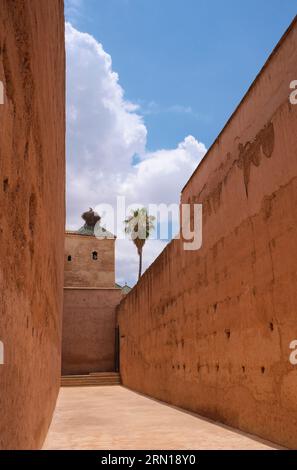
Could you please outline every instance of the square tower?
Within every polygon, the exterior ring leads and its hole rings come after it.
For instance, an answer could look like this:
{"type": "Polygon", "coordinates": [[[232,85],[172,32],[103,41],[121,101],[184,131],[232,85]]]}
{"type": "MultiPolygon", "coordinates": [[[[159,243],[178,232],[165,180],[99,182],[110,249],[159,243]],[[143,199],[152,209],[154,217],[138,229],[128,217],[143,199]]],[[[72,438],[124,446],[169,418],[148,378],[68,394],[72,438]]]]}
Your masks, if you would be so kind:
{"type": "Polygon", "coordinates": [[[121,288],[115,284],[115,236],[100,226],[100,216],[91,210],[81,215],[86,224],[77,231],[66,231],[65,238],[65,264],[63,329],[62,352],[62,375],[88,374],[94,372],[114,371],[117,363],[115,348],[116,314],[116,307],[122,299],[123,293],[121,288]]]}
{"type": "Polygon", "coordinates": [[[91,211],[82,214],[86,221],[85,225],[77,231],[66,231],[65,236],[65,276],[64,283],[65,287],[98,288],[115,288],[115,236],[100,226],[100,217],[95,212],[91,211]]]}

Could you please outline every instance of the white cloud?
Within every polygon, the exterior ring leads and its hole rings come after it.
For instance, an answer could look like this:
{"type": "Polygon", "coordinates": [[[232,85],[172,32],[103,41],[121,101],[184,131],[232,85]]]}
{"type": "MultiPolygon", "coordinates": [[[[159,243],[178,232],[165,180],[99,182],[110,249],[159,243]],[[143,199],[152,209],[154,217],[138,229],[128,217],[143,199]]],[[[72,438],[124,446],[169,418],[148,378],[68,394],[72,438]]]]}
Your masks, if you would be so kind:
{"type": "Polygon", "coordinates": [[[122,193],[132,200],[136,200],[140,199],[144,204],[155,203],[166,203],[168,204],[178,202],[180,193],[184,184],[193,172],[197,165],[204,155],[206,151],[205,145],[200,143],[192,136],[188,136],[176,149],[166,150],[161,150],[153,152],[147,152],[144,159],[131,171],[128,174],[120,187],[122,193]]]}
{"type": "MultiPolygon", "coordinates": [[[[117,276],[117,282],[122,285],[124,285],[126,281],[130,285],[134,284],[138,274],[139,259],[135,248],[132,242],[128,240],[118,240],[116,243],[117,276]]],[[[143,252],[143,273],[154,260],[164,249],[167,243],[160,240],[148,240],[145,245],[143,252]]]]}
{"type": "Polygon", "coordinates": [[[81,15],[82,1],[82,0],[65,0],[65,15],[68,21],[74,21],[81,15]]]}
{"type": "MultiPolygon", "coordinates": [[[[129,204],[135,202],[145,205],[151,203],[164,203],[169,204],[178,202],[181,189],[205,153],[205,146],[197,141],[193,136],[189,136],[174,149],[164,149],[154,152],[146,151],[147,131],[137,105],[128,101],[120,84],[118,75],[113,71],[111,58],[91,35],[80,32],[67,22],[66,29],[67,72],[67,223],[69,228],[77,228],[81,223],[80,214],[89,207],[104,203],[114,204],[117,195],[125,195],[129,204]],[[135,154],[140,155],[140,161],[136,166],[132,166],[132,159],[135,154]]],[[[118,280],[133,283],[137,274],[137,253],[131,241],[117,241],[117,260],[118,280]]],[[[147,267],[165,246],[165,242],[152,240],[147,243],[144,250],[144,267],[147,267]]]]}
{"type": "Polygon", "coordinates": [[[152,115],[165,113],[186,114],[190,114],[195,115],[195,114],[191,106],[185,106],[176,104],[167,107],[163,107],[154,101],[151,101],[147,103],[143,102],[140,102],[139,107],[140,110],[143,115],[152,115]]]}

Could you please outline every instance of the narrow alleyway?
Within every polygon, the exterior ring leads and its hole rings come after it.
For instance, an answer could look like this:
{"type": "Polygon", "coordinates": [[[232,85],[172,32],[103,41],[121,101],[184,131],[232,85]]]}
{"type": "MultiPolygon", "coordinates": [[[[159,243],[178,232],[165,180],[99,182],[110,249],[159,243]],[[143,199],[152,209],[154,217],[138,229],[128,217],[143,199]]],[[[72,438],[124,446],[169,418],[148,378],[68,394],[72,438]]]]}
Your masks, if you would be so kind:
{"type": "Polygon", "coordinates": [[[188,449],[198,450],[205,449],[273,449],[277,447],[270,443],[265,442],[257,438],[209,421],[205,419],[138,394],[120,386],[103,386],[101,387],[81,387],[61,388],[56,410],[44,447],[49,450],[62,449],[91,449],[95,450],[106,449],[110,450],[147,449],[161,450],[188,449]]]}

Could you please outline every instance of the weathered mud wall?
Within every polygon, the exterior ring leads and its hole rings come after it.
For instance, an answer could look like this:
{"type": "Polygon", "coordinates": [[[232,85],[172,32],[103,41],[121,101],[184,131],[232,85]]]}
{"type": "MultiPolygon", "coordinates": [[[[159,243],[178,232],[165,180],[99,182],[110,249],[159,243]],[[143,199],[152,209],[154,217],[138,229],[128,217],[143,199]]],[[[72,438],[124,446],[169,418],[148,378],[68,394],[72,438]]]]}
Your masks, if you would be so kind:
{"type": "Polygon", "coordinates": [[[289,363],[289,343],[297,337],[297,107],[289,103],[289,83],[297,78],[297,25],[295,21],[276,49],[226,126],[184,189],[181,202],[203,203],[203,245],[199,251],[184,252],[181,240],[174,240],[146,272],[139,283],[121,303],[118,312],[121,340],[121,374],[124,385],[136,390],[290,447],[297,447],[297,368],[289,363]]]}
{"type": "Polygon", "coordinates": [[[64,136],[65,130],[64,107],[65,100],[64,87],[64,17],[62,0],[1,0],[0,11],[0,79],[4,84],[5,102],[0,109],[0,339],[4,344],[5,364],[0,366],[0,449],[32,449],[41,447],[51,419],[59,387],[61,355],[61,319],[63,292],[64,242],[64,136]]]}
{"type": "Polygon", "coordinates": [[[64,288],[64,295],[63,331],[62,354],[62,375],[85,374],[92,372],[98,372],[113,371],[115,367],[115,345],[116,307],[119,303],[122,297],[122,293],[120,289],[116,289],[64,288]]]}

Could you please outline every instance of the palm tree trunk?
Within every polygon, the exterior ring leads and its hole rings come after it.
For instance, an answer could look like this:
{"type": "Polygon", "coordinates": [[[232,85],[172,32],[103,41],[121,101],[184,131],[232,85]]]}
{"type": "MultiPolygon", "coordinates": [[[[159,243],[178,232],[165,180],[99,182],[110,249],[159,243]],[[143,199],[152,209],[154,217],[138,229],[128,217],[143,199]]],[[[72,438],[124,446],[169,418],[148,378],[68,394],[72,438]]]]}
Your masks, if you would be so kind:
{"type": "Polygon", "coordinates": [[[142,267],[142,247],[139,251],[139,272],[138,279],[139,281],[141,277],[142,267]]]}

